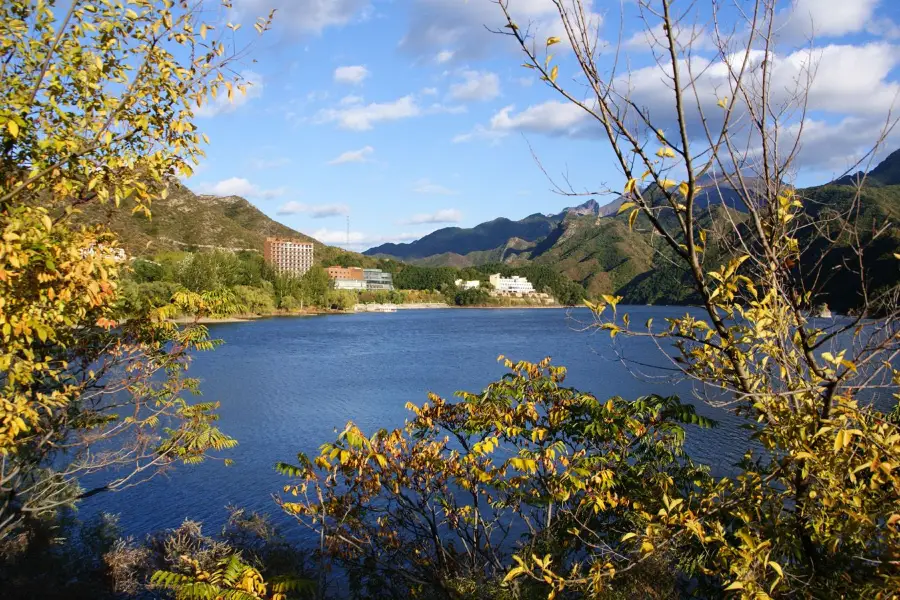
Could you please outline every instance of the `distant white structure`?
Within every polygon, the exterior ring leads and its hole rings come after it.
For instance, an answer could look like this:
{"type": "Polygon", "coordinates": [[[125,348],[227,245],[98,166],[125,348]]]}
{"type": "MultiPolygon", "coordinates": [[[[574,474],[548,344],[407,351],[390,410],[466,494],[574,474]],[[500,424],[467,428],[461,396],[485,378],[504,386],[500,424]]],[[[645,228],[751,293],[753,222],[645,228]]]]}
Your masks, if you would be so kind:
{"type": "Polygon", "coordinates": [[[526,278],[518,276],[507,277],[503,277],[498,273],[490,276],[489,281],[495,291],[503,293],[526,294],[534,294],[535,290],[530,282],[526,278]]]}
{"type": "Polygon", "coordinates": [[[333,286],[335,290],[346,290],[363,291],[367,289],[367,283],[365,280],[349,279],[333,279],[333,286]]]}
{"type": "Polygon", "coordinates": [[[123,262],[128,259],[124,249],[117,247],[108,246],[104,244],[93,243],[87,248],[82,248],[80,252],[82,258],[99,255],[109,258],[116,262],[123,262]]]}
{"type": "Polygon", "coordinates": [[[459,288],[466,289],[464,290],[473,289],[478,289],[480,286],[480,280],[469,280],[467,281],[460,279],[455,280],[455,285],[459,288]]]}

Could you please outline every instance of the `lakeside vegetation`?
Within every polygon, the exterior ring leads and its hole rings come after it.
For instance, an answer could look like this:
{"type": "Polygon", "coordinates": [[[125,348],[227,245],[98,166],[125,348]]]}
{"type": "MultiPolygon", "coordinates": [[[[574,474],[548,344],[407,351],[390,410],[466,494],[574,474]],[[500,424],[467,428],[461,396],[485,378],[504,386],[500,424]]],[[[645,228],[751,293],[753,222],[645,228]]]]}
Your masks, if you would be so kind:
{"type": "MultiPolygon", "coordinates": [[[[575,58],[594,95],[566,91],[550,52],[558,37],[531,43],[504,1],[493,6],[505,16],[504,39],[518,48],[532,74],[594,121],[624,172],[622,219],[647,226],[665,245],[703,309],[661,322],[633,323],[612,294],[586,300],[598,332],[651,339],[663,348],[674,372],[718,393],[708,401],[733,409],[749,432],[744,459],[718,478],[688,453],[685,438],[715,425],[678,397],[603,398],[568,387],[559,365],[503,360],[508,374],[483,389],[408,405],[411,417],[404,427],[364,432],[351,421],[315,455],[276,465],[286,479],[277,506],[317,536],[317,547],[299,549],[256,516],[237,513],[220,536],[205,536],[197,523],[139,540],[124,538],[107,519],[81,527],[66,519],[69,511],[99,495],[131,487],[176,467],[229,458],[237,441],[218,427],[218,403],[195,401],[201,385],[187,374],[192,355],[218,346],[198,319],[252,310],[344,309],[362,296],[332,290],[320,265],[297,279],[268,272],[255,252],[164,253],[125,269],[116,259],[115,236],[102,224],[82,226],[72,216],[87,204],[148,213],[174,175],[188,175],[203,153],[194,112],[215,93],[230,95],[245,85],[235,66],[234,26],[225,42],[192,5],[144,0],[75,2],[67,16],[36,0],[8,0],[0,5],[0,153],[0,591],[12,598],[322,599],[335,592],[327,578],[344,577],[338,592],[373,600],[414,597],[428,600],[604,598],[896,598],[900,577],[900,292],[895,284],[871,287],[864,266],[841,275],[842,288],[855,287],[857,318],[824,322],[806,317],[835,267],[892,237],[893,225],[858,230],[865,183],[860,181],[850,201],[821,216],[789,184],[797,151],[768,145],[774,133],[795,125],[772,114],[771,75],[765,68],[736,71],[730,51],[773,53],[766,36],[779,18],[774,4],[753,0],[741,36],[713,41],[733,88],[728,96],[710,99],[717,116],[705,142],[690,139],[685,103],[705,114],[696,89],[678,79],[690,50],[674,40],[684,24],[669,15],[669,1],[647,26],[671,72],[675,122],[666,129],[633,107],[626,89],[592,61],[599,33],[582,17],[591,10],[559,11],[575,58]],[[736,148],[749,147],[766,184],[756,191],[734,183],[748,219],[733,226],[723,251],[707,251],[713,228],[694,213],[701,176],[711,169],[741,175],[749,159],[736,148]],[[750,121],[741,144],[730,143],[736,121],[750,121]],[[820,232],[814,245],[801,244],[810,230],[820,232]],[[183,325],[171,322],[179,314],[195,319],[183,325]]],[[[585,293],[547,267],[425,268],[386,264],[406,298],[453,294],[454,303],[477,303],[485,292],[450,288],[456,278],[480,279],[493,270],[524,275],[565,302],[580,302],[585,293]]],[[[256,22],[260,35],[268,29],[271,15],[256,22]]]]}
{"type": "MultiPolygon", "coordinates": [[[[537,290],[545,290],[565,305],[578,304],[583,298],[584,289],[546,267],[536,266],[513,268],[500,264],[468,269],[418,267],[390,261],[378,261],[378,267],[393,274],[396,289],[391,291],[366,291],[334,290],[325,269],[316,265],[301,277],[279,273],[268,266],[259,252],[211,250],[207,251],[166,251],[149,258],[135,258],[124,270],[122,288],[119,300],[121,309],[127,314],[137,314],[169,304],[174,294],[180,291],[199,293],[228,293],[233,299],[233,313],[226,316],[289,314],[323,311],[349,311],[358,303],[402,304],[441,303],[458,306],[496,306],[529,305],[528,299],[491,298],[486,289],[461,290],[454,284],[457,279],[480,280],[486,287],[490,275],[499,272],[506,276],[515,274],[528,277],[537,290]]],[[[342,266],[357,266],[355,256],[348,254],[336,262],[342,266]]]]}

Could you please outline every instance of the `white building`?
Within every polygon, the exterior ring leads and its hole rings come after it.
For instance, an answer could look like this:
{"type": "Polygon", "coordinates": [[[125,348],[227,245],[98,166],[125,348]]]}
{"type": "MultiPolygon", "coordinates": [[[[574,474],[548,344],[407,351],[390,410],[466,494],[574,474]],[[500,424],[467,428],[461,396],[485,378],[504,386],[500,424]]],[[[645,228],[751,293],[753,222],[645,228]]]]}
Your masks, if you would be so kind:
{"type": "Polygon", "coordinates": [[[348,290],[363,291],[367,289],[367,283],[365,280],[349,279],[337,279],[333,280],[334,290],[348,290]]]}
{"type": "Polygon", "coordinates": [[[458,288],[467,289],[465,290],[472,289],[476,289],[480,287],[480,280],[471,280],[465,281],[461,279],[455,280],[455,284],[458,288]]]}
{"type": "Polygon", "coordinates": [[[535,290],[530,282],[526,278],[518,276],[503,277],[498,273],[490,276],[489,280],[495,291],[509,293],[530,294],[535,293],[535,290]]]}
{"type": "Polygon", "coordinates": [[[81,248],[80,253],[82,258],[92,257],[98,255],[104,256],[111,259],[116,262],[124,262],[127,258],[126,254],[124,249],[117,247],[109,246],[102,244],[93,243],[87,248],[81,248]]]}

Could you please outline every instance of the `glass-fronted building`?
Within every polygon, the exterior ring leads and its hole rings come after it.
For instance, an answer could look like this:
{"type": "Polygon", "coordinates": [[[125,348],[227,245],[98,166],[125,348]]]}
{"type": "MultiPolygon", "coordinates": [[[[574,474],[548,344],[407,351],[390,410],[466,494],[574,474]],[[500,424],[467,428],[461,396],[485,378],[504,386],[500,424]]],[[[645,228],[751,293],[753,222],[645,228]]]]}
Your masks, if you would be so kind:
{"type": "Polygon", "coordinates": [[[378,269],[364,269],[363,274],[367,290],[385,290],[389,291],[394,289],[392,278],[392,274],[378,269]]]}

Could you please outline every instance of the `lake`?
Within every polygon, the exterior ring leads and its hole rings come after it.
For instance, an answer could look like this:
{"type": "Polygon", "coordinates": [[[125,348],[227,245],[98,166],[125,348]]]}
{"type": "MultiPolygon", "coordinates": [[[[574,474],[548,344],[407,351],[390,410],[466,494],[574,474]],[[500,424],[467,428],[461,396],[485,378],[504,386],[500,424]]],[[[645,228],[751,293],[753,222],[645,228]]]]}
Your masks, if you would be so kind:
{"type": "MultiPolygon", "coordinates": [[[[536,361],[546,356],[568,368],[568,384],[603,398],[614,395],[632,398],[650,393],[692,395],[691,385],[669,381],[669,372],[651,367],[670,366],[651,340],[617,338],[613,344],[606,332],[584,331],[591,315],[587,309],[560,310],[548,309],[401,310],[395,313],[266,319],[250,322],[211,325],[211,335],[226,342],[216,351],[198,354],[188,373],[202,381],[203,399],[221,401],[221,428],[239,440],[239,446],[226,455],[236,463],[228,468],[218,461],[178,468],[143,485],[117,493],[95,496],[81,504],[81,517],[104,511],[120,514],[123,530],[138,537],[150,531],[178,526],[186,517],[205,522],[207,532],[217,531],[227,516],[226,505],[235,505],[271,515],[276,522],[290,523],[272,500],[288,480],[273,471],[276,461],[293,461],[298,451],[314,453],[351,419],[365,431],[402,426],[407,416],[406,402],[423,403],[429,390],[446,397],[458,390],[477,391],[506,372],[496,359],[501,353],[514,360],[536,361]],[[636,377],[626,365],[644,372],[636,377]]],[[[723,422],[715,430],[688,429],[688,444],[694,457],[722,472],[740,457],[746,434],[731,414],[698,402],[698,412],[723,422]]],[[[633,323],[685,314],[685,307],[619,307],[629,312],[633,323]]]]}

